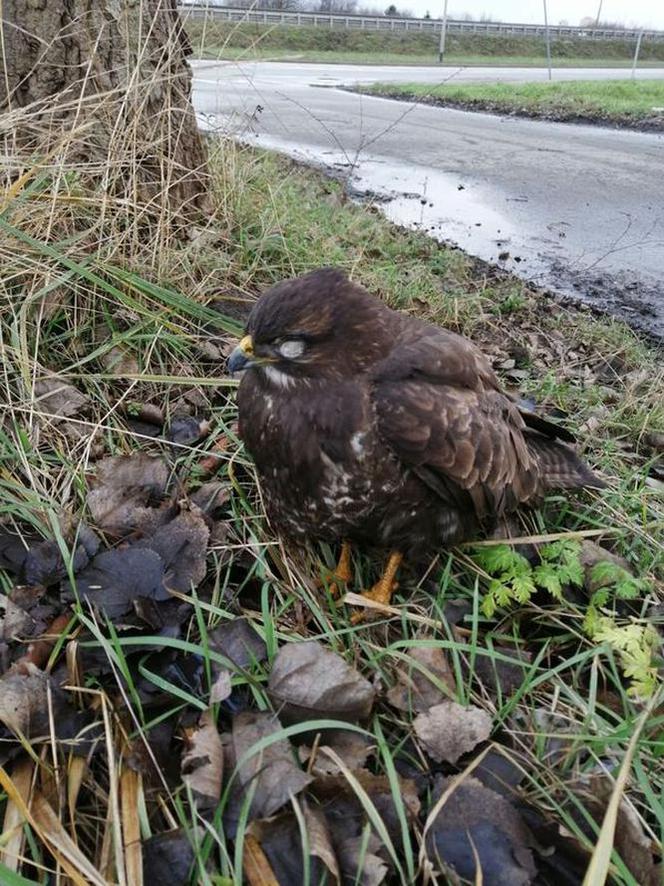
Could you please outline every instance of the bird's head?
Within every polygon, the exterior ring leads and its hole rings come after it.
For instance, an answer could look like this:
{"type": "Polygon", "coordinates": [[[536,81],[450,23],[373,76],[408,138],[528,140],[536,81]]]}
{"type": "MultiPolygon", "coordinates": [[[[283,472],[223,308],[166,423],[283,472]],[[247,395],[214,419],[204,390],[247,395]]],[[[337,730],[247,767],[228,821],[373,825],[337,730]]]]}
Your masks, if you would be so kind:
{"type": "Polygon", "coordinates": [[[250,315],[245,336],[229,358],[228,371],[257,370],[269,381],[286,388],[299,379],[330,379],[349,378],[365,370],[377,360],[385,356],[386,329],[397,316],[363,289],[350,281],[340,270],[325,268],[275,285],[260,297],[250,315]]]}

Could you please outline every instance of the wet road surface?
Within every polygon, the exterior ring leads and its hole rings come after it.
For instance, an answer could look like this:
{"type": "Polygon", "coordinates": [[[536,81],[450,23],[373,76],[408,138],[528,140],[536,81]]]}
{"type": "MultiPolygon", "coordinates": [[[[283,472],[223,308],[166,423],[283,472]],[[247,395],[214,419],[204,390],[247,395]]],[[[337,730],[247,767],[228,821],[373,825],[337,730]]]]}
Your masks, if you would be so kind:
{"type": "MultiPolygon", "coordinates": [[[[618,314],[636,326],[664,339],[664,135],[473,113],[362,96],[335,87],[361,82],[439,82],[449,78],[459,82],[545,79],[545,70],[524,68],[433,68],[296,64],[195,62],[194,101],[202,126],[232,133],[249,142],[276,149],[347,176],[351,194],[375,198],[386,215],[395,221],[426,230],[433,237],[454,242],[474,255],[497,263],[539,285],[576,296],[618,314]]],[[[598,79],[627,76],[620,69],[556,69],[555,79],[598,79]]],[[[664,78],[664,69],[649,69],[638,76],[664,78]]]]}

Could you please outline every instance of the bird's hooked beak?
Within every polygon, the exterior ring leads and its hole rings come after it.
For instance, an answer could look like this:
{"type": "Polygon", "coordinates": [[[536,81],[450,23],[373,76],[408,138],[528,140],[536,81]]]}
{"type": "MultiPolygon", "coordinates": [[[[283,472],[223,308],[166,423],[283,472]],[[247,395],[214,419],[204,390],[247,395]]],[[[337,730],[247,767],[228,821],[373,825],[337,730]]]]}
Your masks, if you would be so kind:
{"type": "Polygon", "coordinates": [[[227,362],[227,367],[229,372],[233,373],[242,371],[250,367],[255,364],[252,338],[250,335],[246,335],[232,352],[227,362]]]}

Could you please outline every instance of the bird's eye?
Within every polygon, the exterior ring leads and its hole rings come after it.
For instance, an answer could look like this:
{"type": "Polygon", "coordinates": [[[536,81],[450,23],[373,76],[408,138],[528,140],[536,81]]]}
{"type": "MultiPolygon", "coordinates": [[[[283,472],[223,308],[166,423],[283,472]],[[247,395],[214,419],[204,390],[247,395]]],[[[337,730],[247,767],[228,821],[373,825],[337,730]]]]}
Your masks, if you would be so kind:
{"type": "Polygon", "coordinates": [[[301,356],[305,349],[305,345],[303,341],[299,339],[286,339],[278,347],[279,354],[286,359],[295,359],[301,356]]]}

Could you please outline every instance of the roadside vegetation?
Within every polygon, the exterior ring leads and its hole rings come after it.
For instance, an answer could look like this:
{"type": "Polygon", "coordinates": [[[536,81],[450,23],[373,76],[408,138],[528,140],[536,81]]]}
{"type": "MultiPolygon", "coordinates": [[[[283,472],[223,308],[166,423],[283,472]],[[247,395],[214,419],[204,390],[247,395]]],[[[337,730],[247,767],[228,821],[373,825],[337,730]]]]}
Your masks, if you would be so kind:
{"type": "MultiPolygon", "coordinates": [[[[593,863],[595,883],[652,886],[661,880],[664,772],[661,642],[664,566],[664,371],[661,351],[619,323],[568,307],[460,251],[390,225],[377,210],[350,202],[341,181],[328,180],[279,156],[216,140],[209,143],[211,180],[208,216],[175,235],[145,205],[105,192],[96,171],[65,154],[28,163],[3,182],[0,218],[0,579],[3,595],[0,694],[0,883],[44,886],[66,876],[76,883],[260,884],[456,882],[446,865],[454,864],[465,881],[578,884],[593,863]],[[574,498],[554,495],[482,545],[463,546],[404,574],[393,613],[352,626],[349,607],[328,592],[336,551],[317,545],[304,552],[282,545],[266,525],[250,462],[237,439],[234,382],[223,367],[257,292],[277,280],[326,264],[338,265],[393,306],[469,335],[483,348],[508,387],[578,434],[586,459],[605,476],[609,488],[574,498]]],[[[350,593],[369,586],[376,569],[368,552],[358,551],[350,593]]]]}
{"type": "MultiPolygon", "coordinates": [[[[290,59],[294,61],[368,63],[426,64],[438,62],[438,36],[433,34],[412,32],[373,32],[366,30],[329,29],[309,27],[266,26],[189,18],[184,21],[193,46],[195,57],[218,58],[290,59]]],[[[445,58],[445,64],[494,64],[542,66],[546,64],[544,40],[527,37],[448,34],[445,58]]],[[[603,41],[566,39],[552,41],[552,58],[555,66],[630,66],[635,49],[631,41],[603,41]]],[[[664,60],[664,43],[643,42],[640,54],[640,66],[661,65],[664,60]]]]}
{"type": "Polygon", "coordinates": [[[564,121],[586,121],[660,129],[664,129],[664,80],[615,80],[611,81],[580,81],[548,83],[457,85],[447,83],[434,86],[427,84],[401,84],[377,83],[358,87],[358,91],[369,94],[439,105],[564,121]]]}

